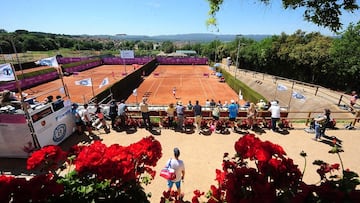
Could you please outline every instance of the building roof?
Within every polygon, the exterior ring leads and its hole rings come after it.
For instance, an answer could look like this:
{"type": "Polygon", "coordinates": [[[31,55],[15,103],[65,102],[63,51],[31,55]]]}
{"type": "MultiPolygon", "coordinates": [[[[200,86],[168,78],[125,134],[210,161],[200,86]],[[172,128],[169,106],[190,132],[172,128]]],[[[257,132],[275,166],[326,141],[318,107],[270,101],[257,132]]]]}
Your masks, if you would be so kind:
{"type": "Polygon", "coordinates": [[[193,50],[176,50],[176,53],[188,54],[192,55],[190,54],[197,54],[197,52],[193,50]]]}

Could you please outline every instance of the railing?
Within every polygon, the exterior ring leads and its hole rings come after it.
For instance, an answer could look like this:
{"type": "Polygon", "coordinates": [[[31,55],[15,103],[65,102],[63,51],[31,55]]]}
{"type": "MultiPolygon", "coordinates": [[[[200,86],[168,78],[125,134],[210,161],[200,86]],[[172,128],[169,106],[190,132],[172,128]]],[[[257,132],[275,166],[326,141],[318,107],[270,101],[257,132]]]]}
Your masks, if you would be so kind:
{"type": "MultiPolygon", "coordinates": [[[[322,111],[315,111],[311,112],[307,111],[281,111],[281,119],[286,119],[292,122],[304,122],[306,126],[311,122],[314,118],[323,113],[322,111]]],[[[350,124],[354,127],[360,118],[360,110],[354,114],[348,111],[332,111],[330,117],[338,123],[343,123],[350,124]]],[[[154,117],[163,118],[167,116],[166,110],[167,106],[149,106],[150,112],[150,116],[154,117]]],[[[138,106],[129,106],[128,115],[137,118],[141,118],[141,114],[140,110],[138,106]]],[[[264,119],[266,120],[271,119],[271,112],[267,111],[258,111],[256,119],[264,119]]],[[[211,108],[203,108],[206,109],[202,111],[202,117],[206,119],[212,119],[212,113],[211,108]]],[[[240,110],[237,117],[237,120],[247,119],[247,110],[240,110]]],[[[220,110],[220,119],[228,119],[228,112],[225,110],[220,110]]],[[[184,117],[194,117],[194,113],[190,110],[186,110],[184,113],[184,117]]],[[[176,117],[176,111],[175,114],[176,117]]]]}

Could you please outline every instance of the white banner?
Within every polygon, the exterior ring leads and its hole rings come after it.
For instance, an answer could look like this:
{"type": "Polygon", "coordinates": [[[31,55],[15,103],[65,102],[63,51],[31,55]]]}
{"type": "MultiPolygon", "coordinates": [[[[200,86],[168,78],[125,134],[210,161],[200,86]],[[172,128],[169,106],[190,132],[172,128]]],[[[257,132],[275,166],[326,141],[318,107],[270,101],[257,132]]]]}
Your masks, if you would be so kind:
{"type": "Polygon", "coordinates": [[[300,93],[293,91],[292,96],[292,97],[296,99],[305,100],[306,99],[305,96],[300,93]]]}
{"type": "Polygon", "coordinates": [[[120,57],[124,59],[133,59],[134,57],[134,51],[132,50],[120,50],[120,57]]]}
{"type": "Polygon", "coordinates": [[[284,85],[280,84],[277,85],[277,90],[282,91],[286,91],[287,89],[288,88],[284,85]]]}
{"type": "Polygon", "coordinates": [[[48,66],[58,68],[59,66],[59,65],[55,56],[47,58],[45,58],[35,62],[35,64],[44,66],[48,66]]]}
{"type": "Polygon", "coordinates": [[[109,80],[107,76],[106,79],[105,77],[99,86],[99,88],[103,88],[102,87],[109,84],[109,80]]]}
{"type": "Polygon", "coordinates": [[[15,80],[15,75],[12,68],[10,64],[0,64],[0,81],[10,81],[15,80]]]}
{"type": "Polygon", "coordinates": [[[71,111],[71,106],[66,106],[55,112],[54,112],[52,108],[52,104],[49,104],[44,107],[33,112],[32,111],[30,116],[33,123],[34,130],[39,142],[41,147],[48,145],[58,145],[74,132],[76,128],[75,123],[75,119],[71,111]]]}
{"type": "Polygon", "coordinates": [[[239,100],[243,100],[243,97],[241,89],[239,89],[239,93],[238,97],[239,95],[239,100]]]}
{"type": "Polygon", "coordinates": [[[80,81],[75,81],[75,85],[90,86],[92,86],[92,82],[91,78],[85,78],[87,79],[78,80],[80,81]]]}

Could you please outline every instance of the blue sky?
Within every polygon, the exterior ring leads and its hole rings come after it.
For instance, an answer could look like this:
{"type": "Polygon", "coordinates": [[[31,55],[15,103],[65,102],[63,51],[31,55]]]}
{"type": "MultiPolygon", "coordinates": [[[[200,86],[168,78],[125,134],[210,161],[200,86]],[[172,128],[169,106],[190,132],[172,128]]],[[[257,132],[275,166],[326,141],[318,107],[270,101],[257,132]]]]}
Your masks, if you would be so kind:
{"type": "MultiPolygon", "coordinates": [[[[324,35],[335,35],[329,29],[325,29],[304,21],[301,11],[285,10],[281,7],[281,0],[272,0],[271,4],[267,6],[255,0],[225,0],[223,5],[218,15],[219,32],[206,26],[209,8],[207,0],[96,0],[63,0],[59,1],[51,0],[3,0],[1,4],[2,10],[2,16],[0,20],[0,28],[10,32],[21,29],[59,34],[87,34],[91,35],[100,34],[106,34],[113,35],[117,34],[138,35],[161,35],[197,33],[232,34],[273,34],[278,35],[282,33],[291,34],[300,29],[306,32],[320,32],[324,35]]],[[[345,14],[342,19],[345,29],[350,22],[357,23],[360,19],[360,11],[353,14],[345,14]]]]}

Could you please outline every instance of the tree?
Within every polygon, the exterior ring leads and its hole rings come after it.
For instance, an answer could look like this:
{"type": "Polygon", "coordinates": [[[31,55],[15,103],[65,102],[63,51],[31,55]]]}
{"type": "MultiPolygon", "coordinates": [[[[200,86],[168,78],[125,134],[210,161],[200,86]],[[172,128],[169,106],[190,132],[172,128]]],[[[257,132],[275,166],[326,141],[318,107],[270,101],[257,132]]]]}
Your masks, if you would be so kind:
{"type": "MultiPolygon", "coordinates": [[[[357,4],[355,0],[316,0],[318,1],[310,0],[282,0],[284,9],[289,9],[287,8],[293,9],[304,8],[305,10],[303,15],[305,20],[326,28],[328,28],[332,31],[336,32],[340,30],[343,24],[339,21],[343,11],[352,12],[360,8],[358,4],[357,4]]],[[[209,18],[206,24],[217,27],[216,15],[224,1],[225,0],[208,0],[210,8],[209,13],[209,18]]],[[[270,0],[257,0],[269,5],[270,0]]]]}
{"type": "Polygon", "coordinates": [[[332,67],[332,71],[334,78],[338,78],[336,80],[331,82],[337,83],[341,88],[345,88],[349,91],[354,90],[358,90],[360,83],[360,23],[359,21],[356,25],[351,24],[348,28],[342,35],[340,39],[335,39],[333,43],[330,51],[330,55],[333,61],[332,67]]]}
{"type": "Polygon", "coordinates": [[[161,45],[161,50],[166,53],[171,53],[175,51],[175,44],[174,46],[173,42],[169,41],[164,41],[161,45]]]}

